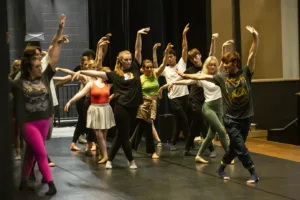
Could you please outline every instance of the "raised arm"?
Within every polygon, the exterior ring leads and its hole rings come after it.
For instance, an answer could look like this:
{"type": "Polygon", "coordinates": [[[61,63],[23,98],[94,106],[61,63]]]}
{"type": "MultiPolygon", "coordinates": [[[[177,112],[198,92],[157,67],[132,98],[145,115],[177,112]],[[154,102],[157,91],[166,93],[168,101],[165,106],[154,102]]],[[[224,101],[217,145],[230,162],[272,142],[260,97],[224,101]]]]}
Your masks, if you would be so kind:
{"type": "MultiPolygon", "coordinates": [[[[234,46],[232,45],[234,45],[234,41],[232,40],[226,40],[228,41],[224,42],[222,46],[221,57],[226,53],[230,51],[233,51],[234,50],[234,46]]],[[[222,59],[219,66],[219,72],[224,72],[224,69],[222,59]]]]}
{"type": "Polygon", "coordinates": [[[182,37],[183,37],[182,40],[182,58],[185,63],[187,63],[187,58],[188,46],[187,39],[186,35],[189,29],[189,24],[187,24],[184,29],[182,37]]]}
{"type": "Polygon", "coordinates": [[[82,97],[86,95],[90,92],[92,84],[92,82],[88,82],[83,89],[76,94],[73,98],[71,98],[65,106],[64,111],[67,112],[68,112],[69,107],[71,104],[72,103],[77,101],[82,98],[82,97]]]}
{"type": "Polygon", "coordinates": [[[48,54],[50,58],[50,60],[49,62],[53,70],[55,70],[57,64],[59,59],[61,48],[62,43],[67,43],[69,42],[67,38],[67,36],[63,36],[62,34],[65,24],[66,17],[63,13],[60,18],[59,28],[58,28],[57,32],[52,41],[50,45],[48,50],[48,54]]]}
{"type": "Polygon", "coordinates": [[[201,80],[205,80],[212,81],[213,79],[213,75],[209,75],[200,73],[192,74],[185,74],[182,72],[178,71],[178,69],[176,69],[176,73],[182,77],[182,78],[186,79],[201,80]]]}
{"type": "Polygon", "coordinates": [[[97,69],[101,69],[102,67],[102,63],[104,58],[103,53],[105,47],[106,49],[109,43],[109,41],[108,40],[104,40],[102,41],[99,43],[98,42],[98,47],[97,56],[96,63],[97,69]]]}
{"type": "Polygon", "coordinates": [[[157,51],[156,51],[159,46],[161,46],[161,43],[156,43],[153,47],[153,59],[152,57],[153,61],[153,66],[154,68],[158,68],[157,53],[157,51]]]}
{"type": "Polygon", "coordinates": [[[150,28],[148,27],[146,28],[144,28],[138,31],[137,34],[135,46],[135,58],[138,62],[140,65],[142,61],[142,54],[141,56],[142,46],[142,36],[140,35],[145,34],[147,34],[150,30],[150,28]]]}
{"type": "MultiPolygon", "coordinates": [[[[106,55],[108,47],[108,45],[107,45],[103,47],[102,60],[104,60],[104,58],[106,55]]],[[[113,35],[111,33],[107,33],[105,36],[106,40],[109,41],[111,36],[113,35]]]]}
{"type": "Polygon", "coordinates": [[[214,33],[213,35],[212,33],[212,36],[210,48],[209,56],[215,56],[216,46],[216,41],[219,35],[218,33],[214,33]]]}
{"type": "Polygon", "coordinates": [[[170,43],[169,42],[165,50],[164,55],[163,61],[159,68],[155,69],[154,72],[156,75],[156,77],[159,77],[161,75],[165,68],[167,64],[169,52],[172,48],[174,46],[170,43]]]}
{"type": "Polygon", "coordinates": [[[247,64],[249,67],[251,73],[253,73],[255,69],[255,61],[258,47],[259,43],[259,37],[258,33],[253,27],[249,26],[247,26],[246,29],[251,33],[253,37],[253,41],[251,47],[249,51],[249,55],[248,57],[247,64]]]}

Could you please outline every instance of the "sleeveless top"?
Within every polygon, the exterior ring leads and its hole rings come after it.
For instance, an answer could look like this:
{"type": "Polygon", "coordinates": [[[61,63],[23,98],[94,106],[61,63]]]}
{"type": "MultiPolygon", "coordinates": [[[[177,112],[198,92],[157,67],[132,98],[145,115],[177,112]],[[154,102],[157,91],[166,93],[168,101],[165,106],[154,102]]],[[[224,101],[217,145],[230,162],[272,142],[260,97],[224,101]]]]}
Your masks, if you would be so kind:
{"type": "Polygon", "coordinates": [[[143,96],[154,96],[158,95],[159,85],[157,78],[152,74],[149,76],[147,76],[143,74],[140,78],[141,78],[142,90],[143,96]]]}
{"type": "Polygon", "coordinates": [[[100,87],[96,85],[95,81],[94,80],[91,89],[90,96],[92,105],[93,104],[105,104],[109,102],[110,90],[107,84],[104,83],[104,85],[101,89],[100,87]]]}

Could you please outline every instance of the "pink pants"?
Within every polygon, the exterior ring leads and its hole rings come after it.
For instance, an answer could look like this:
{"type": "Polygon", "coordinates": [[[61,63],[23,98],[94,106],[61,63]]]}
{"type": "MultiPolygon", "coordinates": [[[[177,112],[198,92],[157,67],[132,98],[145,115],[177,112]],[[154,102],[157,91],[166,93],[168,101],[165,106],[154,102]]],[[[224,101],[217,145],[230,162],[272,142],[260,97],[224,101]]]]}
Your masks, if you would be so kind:
{"type": "Polygon", "coordinates": [[[27,147],[25,152],[25,156],[23,165],[22,174],[22,178],[23,180],[27,180],[29,176],[33,166],[34,160],[36,159],[40,171],[46,181],[49,182],[53,181],[51,171],[49,165],[48,167],[48,162],[46,149],[44,143],[46,139],[50,125],[50,119],[43,119],[45,120],[40,120],[26,123],[23,125],[24,135],[24,139],[27,143],[27,147]]]}

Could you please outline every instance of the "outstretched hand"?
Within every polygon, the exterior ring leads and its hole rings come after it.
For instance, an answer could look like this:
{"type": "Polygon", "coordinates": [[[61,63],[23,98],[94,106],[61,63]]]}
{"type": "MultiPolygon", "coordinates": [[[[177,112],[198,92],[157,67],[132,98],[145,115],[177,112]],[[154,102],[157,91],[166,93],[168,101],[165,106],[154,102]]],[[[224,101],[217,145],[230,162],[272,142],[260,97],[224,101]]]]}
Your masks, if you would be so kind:
{"type": "Polygon", "coordinates": [[[65,43],[69,43],[69,40],[67,35],[63,35],[58,39],[57,43],[60,44],[65,43]]]}
{"type": "Polygon", "coordinates": [[[187,32],[189,31],[189,22],[185,27],[183,33],[184,35],[188,33],[187,32]]]}
{"type": "Polygon", "coordinates": [[[165,52],[169,52],[174,46],[170,43],[168,43],[167,48],[166,46],[165,52]]]}
{"type": "Polygon", "coordinates": [[[66,17],[63,13],[60,17],[60,21],[59,26],[62,28],[64,28],[65,24],[66,17]]]}
{"type": "Polygon", "coordinates": [[[148,28],[144,28],[138,31],[138,34],[148,34],[149,30],[150,32],[150,27],[146,27],[148,28]]]}
{"type": "Polygon", "coordinates": [[[222,46],[227,46],[235,44],[234,43],[234,41],[232,40],[228,40],[222,44],[224,45],[222,46]]]}
{"type": "Polygon", "coordinates": [[[69,102],[65,105],[64,110],[66,112],[68,112],[70,106],[70,102],[69,102]]]}
{"type": "Polygon", "coordinates": [[[257,37],[258,36],[258,32],[256,31],[254,27],[248,26],[246,26],[246,29],[252,34],[257,37]]]}
{"type": "Polygon", "coordinates": [[[153,50],[156,50],[160,45],[161,47],[161,43],[155,43],[153,47],[153,50]]]}
{"type": "Polygon", "coordinates": [[[82,72],[78,71],[73,75],[72,80],[72,82],[77,79],[78,80],[80,76],[80,73],[82,72]]]}
{"type": "Polygon", "coordinates": [[[161,99],[162,99],[163,95],[163,89],[161,87],[158,92],[158,98],[161,99]]]}
{"type": "Polygon", "coordinates": [[[176,72],[179,76],[184,77],[184,73],[178,70],[178,68],[174,69],[176,70],[176,72]]]}
{"type": "Polygon", "coordinates": [[[212,35],[212,39],[217,39],[219,36],[219,34],[217,33],[213,33],[212,35]]]}

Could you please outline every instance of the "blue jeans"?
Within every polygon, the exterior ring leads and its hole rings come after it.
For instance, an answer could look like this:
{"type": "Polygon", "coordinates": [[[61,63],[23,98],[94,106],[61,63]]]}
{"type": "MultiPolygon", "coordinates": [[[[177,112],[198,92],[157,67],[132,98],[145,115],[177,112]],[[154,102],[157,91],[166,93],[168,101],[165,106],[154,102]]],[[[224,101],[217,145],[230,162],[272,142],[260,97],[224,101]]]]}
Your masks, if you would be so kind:
{"type": "Polygon", "coordinates": [[[245,168],[248,169],[254,166],[254,164],[249,153],[247,148],[245,144],[247,138],[251,123],[249,118],[243,119],[234,119],[224,116],[223,119],[224,125],[228,134],[230,139],[229,150],[229,151],[225,153],[222,160],[223,164],[230,164],[233,159],[237,156],[242,163],[245,168]]]}

